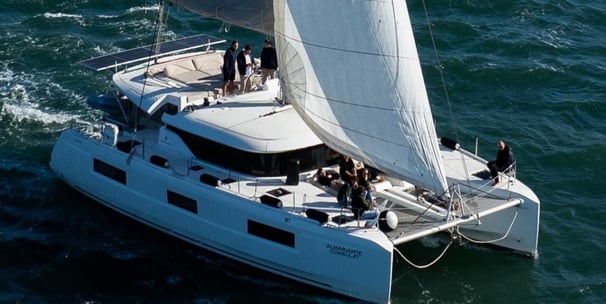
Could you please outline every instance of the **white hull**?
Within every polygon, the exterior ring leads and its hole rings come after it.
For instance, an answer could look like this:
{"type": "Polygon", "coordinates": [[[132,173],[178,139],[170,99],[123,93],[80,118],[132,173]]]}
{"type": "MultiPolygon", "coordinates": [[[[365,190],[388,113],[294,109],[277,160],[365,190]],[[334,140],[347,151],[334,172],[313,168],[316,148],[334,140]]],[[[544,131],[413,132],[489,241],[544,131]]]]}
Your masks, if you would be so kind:
{"type": "MultiPolygon", "coordinates": [[[[480,225],[474,222],[460,226],[460,233],[466,237],[479,244],[488,244],[510,249],[523,255],[529,256],[533,258],[538,258],[538,249],[537,251],[538,239],[539,205],[533,202],[524,203],[518,207],[502,211],[497,214],[490,215],[480,218],[480,225]]],[[[463,237],[463,241],[467,240],[463,237]]]]}
{"type": "Polygon", "coordinates": [[[515,176],[500,173],[500,183],[495,186],[491,185],[492,181],[479,178],[471,174],[464,175],[465,169],[469,172],[481,172],[486,169],[486,161],[464,150],[450,150],[443,147],[442,152],[449,183],[460,183],[460,188],[462,192],[478,194],[478,198],[468,197],[472,201],[467,204],[467,213],[474,214],[479,218],[459,226],[460,231],[463,237],[467,236],[469,241],[475,241],[480,244],[488,244],[503,247],[534,258],[538,257],[538,244],[540,213],[540,201],[533,191],[515,176]],[[510,208],[506,208],[494,213],[481,212],[479,206],[492,203],[493,199],[511,201],[519,200],[520,204],[510,208]],[[465,158],[465,163],[461,163],[461,158],[465,158]]]}
{"type": "Polygon", "coordinates": [[[439,232],[448,232],[457,235],[464,241],[480,244],[489,244],[509,249],[520,254],[535,258],[538,257],[538,240],[540,213],[540,203],[538,198],[525,184],[511,176],[501,174],[501,182],[496,186],[491,185],[491,180],[486,180],[470,174],[464,174],[466,168],[471,173],[484,171],[486,161],[464,150],[452,150],[442,146],[441,151],[446,168],[449,184],[460,192],[464,199],[456,198],[457,206],[450,206],[452,211],[448,213],[447,208],[441,208],[431,205],[425,201],[420,202],[418,196],[402,195],[405,189],[411,189],[412,185],[395,186],[377,194],[381,198],[387,199],[399,207],[390,207],[397,210],[401,207],[414,211],[400,214],[401,221],[411,223],[406,232],[390,239],[396,244],[401,244],[425,236],[439,232]],[[466,163],[460,162],[463,157],[466,163]]]}
{"type": "Polygon", "coordinates": [[[51,167],[65,182],[100,203],[136,220],[195,245],[258,268],[307,284],[338,293],[374,302],[388,302],[390,293],[392,258],[392,244],[378,229],[364,229],[357,231],[349,229],[326,229],[313,220],[261,204],[253,199],[235,193],[214,188],[178,175],[170,169],[163,169],[135,157],[129,161],[127,154],[73,131],[66,131],[61,135],[52,153],[51,167]],[[247,230],[247,222],[251,220],[293,233],[294,243],[292,247],[251,235],[247,230]],[[127,177],[126,186],[93,171],[93,157],[125,171],[127,177]],[[166,193],[168,189],[198,200],[198,215],[167,203],[166,193]]]}

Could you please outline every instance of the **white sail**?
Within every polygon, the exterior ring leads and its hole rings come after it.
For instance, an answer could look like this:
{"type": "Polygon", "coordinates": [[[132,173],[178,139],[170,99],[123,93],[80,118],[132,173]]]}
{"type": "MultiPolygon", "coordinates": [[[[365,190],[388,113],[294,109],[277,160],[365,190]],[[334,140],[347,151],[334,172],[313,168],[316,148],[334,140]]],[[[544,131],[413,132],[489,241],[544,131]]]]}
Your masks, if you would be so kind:
{"type": "Polygon", "coordinates": [[[273,0],[169,0],[169,2],[175,3],[180,9],[181,7],[203,16],[224,21],[224,22],[270,35],[273,35],[273,26],[274,22],[273,9],[273,0]]]}
{"type": "Polygon", "coordinates": [[[446,180],[434,125],[409,16],[405,0],[382,1],[350,0],[327,1],[323,0],[275,0],[274,5],[276,47],[279,54],[279,66],[285,97],[296,109],[313,131],[331,148],[360,160],[369,165],[439,193],[447,189],[446,180]]]}

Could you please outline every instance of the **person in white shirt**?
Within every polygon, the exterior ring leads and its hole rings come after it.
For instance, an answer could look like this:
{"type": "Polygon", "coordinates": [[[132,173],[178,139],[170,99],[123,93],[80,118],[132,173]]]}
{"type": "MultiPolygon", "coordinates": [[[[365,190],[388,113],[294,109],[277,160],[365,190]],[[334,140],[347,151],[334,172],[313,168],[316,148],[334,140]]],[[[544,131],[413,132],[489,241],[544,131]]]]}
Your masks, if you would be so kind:
{"type": "Polygon", "coordinates": [[[242,93],[250,91],[251,84],[250,82],[250,78],[253,72],[253,64],[252,49],[250,45],[246,45],[242,51],[237,55],[237,59],[238,71],[240,75],[240,93],[242,93]]]}

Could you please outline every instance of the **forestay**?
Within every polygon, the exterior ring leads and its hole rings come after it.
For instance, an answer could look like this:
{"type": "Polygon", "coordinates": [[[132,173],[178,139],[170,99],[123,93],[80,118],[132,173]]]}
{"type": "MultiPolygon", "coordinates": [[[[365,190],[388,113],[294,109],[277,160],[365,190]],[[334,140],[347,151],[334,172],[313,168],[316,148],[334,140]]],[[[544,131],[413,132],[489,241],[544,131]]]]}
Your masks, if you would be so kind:
{"type": "Polygon", "coordinates": [[[279,55],[280,73],[286,97],[316,134],[332,148],[380,169],[441,194],[447,187],[439,147],[405,0],[383,1],[361,1],[287,0],[276,1],[274,11],[276,20],[274,28],[279,55]]]}

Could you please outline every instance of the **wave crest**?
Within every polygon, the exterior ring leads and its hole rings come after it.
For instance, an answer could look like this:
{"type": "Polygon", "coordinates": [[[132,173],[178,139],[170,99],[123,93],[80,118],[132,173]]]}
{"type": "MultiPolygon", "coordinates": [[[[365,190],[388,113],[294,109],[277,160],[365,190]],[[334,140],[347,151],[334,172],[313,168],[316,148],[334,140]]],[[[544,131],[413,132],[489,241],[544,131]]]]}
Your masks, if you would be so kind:
{"type": "Polygon", "coordinates": [[[58,12],[60,13],[51,13],[47,12],[42,15],[46,18],[65,18],[82,19],[83,17],[82,15],[76,14],[69,14],[58,12]]]}

